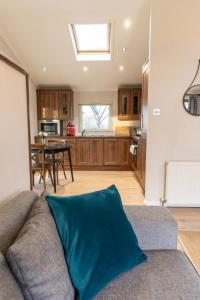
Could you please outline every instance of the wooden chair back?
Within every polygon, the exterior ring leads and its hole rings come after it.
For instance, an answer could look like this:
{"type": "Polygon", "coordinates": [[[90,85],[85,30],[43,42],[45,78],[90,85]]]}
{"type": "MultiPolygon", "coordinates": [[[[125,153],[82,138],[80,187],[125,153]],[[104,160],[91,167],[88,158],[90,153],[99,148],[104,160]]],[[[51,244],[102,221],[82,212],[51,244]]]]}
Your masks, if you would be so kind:
{"type": "Polygon", "coordinates": [[[44,165],[44,158],[45,160],[44,149],[45,145],[43,144],[37,143],[33,143],[35,144],[31,144],[31,158],[33,162],[37,163],[41,163],[41,165],[44,165]]]}

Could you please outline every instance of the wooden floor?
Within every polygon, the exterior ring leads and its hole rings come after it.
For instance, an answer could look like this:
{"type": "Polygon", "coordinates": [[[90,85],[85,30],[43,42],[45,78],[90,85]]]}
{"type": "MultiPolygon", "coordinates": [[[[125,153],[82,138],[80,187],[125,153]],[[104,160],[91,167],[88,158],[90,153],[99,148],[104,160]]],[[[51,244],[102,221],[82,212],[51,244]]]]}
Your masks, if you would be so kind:
{"type": "MultiPolygon", "coordinates": [[[[60,183],[57,189],[57,194],[62,195],[69,195],[80,194],[90,192],[97,190],[103,189],[113,184],[115,184],[120,192],[123,204],[128,205],[144,205],[144,197],[140,186],[133,172],[131,171],[74,171],[75,182],[71,182],[70,174],[68,174],[68,180],[64,179],[62,172],[59,173],[60,183]]],[[[179,234],[178,233],[179,245],[179,249],[184,250],[200,274],[200,208],[170,208],[171,213],[173,214],[178,224],[179,234]]],[[[47,189],[49,193],[53,193],[53,189],[48,179],[47,189]]],[[[43,184],[37,184],[36,188],[40,193],[43,189],[43,184]]],[[[36,182],[39,180],[36,177],[36,182]]]]}
{"type": "MultiPolygon", "coordinates": [[[[115,184],[119,191],[124,205],[144,205],[144,199],[141,187],[140,186],[135,177],[134,172],[130,171],[74,171],[74,177],[75,181],[71,182],[70,174],[67,174],[67,180],[64,179],[62,172],[59,172],[59,178],[61,178],[59,186],[57,188],[57,194],[62,195],[72,195],[86,193],[106,188],[111,185],[115,184]]],[[[53,189],[49,179],[48,181],[47,188],[47,192],[53,193],[53,189]]],[[[35,186],[41,192],[43,188],[43,184],[35,186]]],[[[38,178],[34,181],[37,182],[38,178]]]]}
{"type": "Polygon", "coordinates": [[[176,220],[178,225],[178,238],[181,245],[183,249],[188,256],[199,273],[200,273],[200,208],[169,208],[170,212],[172,213],[176,220]]]}

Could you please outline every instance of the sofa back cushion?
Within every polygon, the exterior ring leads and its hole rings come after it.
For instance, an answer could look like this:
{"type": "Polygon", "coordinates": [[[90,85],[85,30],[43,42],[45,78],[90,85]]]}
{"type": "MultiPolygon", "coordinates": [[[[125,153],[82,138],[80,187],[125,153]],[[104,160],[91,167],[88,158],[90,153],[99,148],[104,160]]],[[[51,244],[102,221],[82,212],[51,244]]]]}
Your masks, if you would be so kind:
{"type": "Polygon", "coordinates": [[[5,253],[10,245],[12,244],[17,235],[19,231],[22,227],[31,209],[33,204],[39,196],[34,192],[30,192],[26,191],[21,193],[17,196],[9,201],[3,202],[0,207],[0,252],[5,253]]]}
{"type": "Polygon", "coordinates": [[[0,252],[0,299],[5,300],[23,300],[24,298],[19,287],[18,286],[15,279],[12,274],[9,268],[3,255],[0,252]]]}
{"type": "Polygon", "coordinates": [[[124,212],[122,205],[120,195],[114,185],[107,189],[82,195],[61,197],[55,196],[48,196],[47,199],[55,219],[57,226],[65,251],[65,256],[69,269],[72,281],[77,293],[76,300],[89,300],[93,299],[95,295],[116,277],[141,263],[145,261],[146,257],[139,247],[137,238],[124,212]]]}
{"type": "Polygon", "coordinates": [[[35,203],[25,224],[19,234],[15,242],[8,250],[6,256],[12,270],[23,292],[25,299],[50,300],[70,300],[74,299],[74,292],[68,273],[63,251],[54,221],[50,213],[46,200],[41,196],[35,203]]]}

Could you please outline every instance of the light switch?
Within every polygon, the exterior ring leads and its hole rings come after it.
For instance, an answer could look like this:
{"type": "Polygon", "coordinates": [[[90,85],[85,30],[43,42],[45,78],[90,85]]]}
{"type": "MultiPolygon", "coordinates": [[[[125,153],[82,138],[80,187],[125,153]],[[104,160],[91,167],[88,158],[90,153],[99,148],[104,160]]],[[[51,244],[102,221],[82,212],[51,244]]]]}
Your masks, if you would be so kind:
{"type": "Polygon", "coordinates": [[[153,108],[153,116],[160,116],[160,109],[159,108],[155,108],[154,110],[153,108]]]}

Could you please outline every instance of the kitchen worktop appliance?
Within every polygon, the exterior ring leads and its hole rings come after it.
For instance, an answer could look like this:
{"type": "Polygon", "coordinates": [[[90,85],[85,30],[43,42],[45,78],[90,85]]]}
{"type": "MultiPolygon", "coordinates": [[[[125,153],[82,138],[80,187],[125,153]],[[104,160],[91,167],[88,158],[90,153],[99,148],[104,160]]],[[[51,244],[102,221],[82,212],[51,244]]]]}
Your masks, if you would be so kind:
{"type": "Polygon", "coordinates": [[[38,121],[38,128],[39,132],[44,132],[48,134],[48,136],[55,135],[59,135],[61,134],[60,129],[61,125],[60,127],[60,120],[42,120],[38,121]]]}

